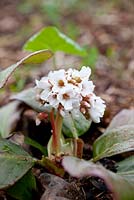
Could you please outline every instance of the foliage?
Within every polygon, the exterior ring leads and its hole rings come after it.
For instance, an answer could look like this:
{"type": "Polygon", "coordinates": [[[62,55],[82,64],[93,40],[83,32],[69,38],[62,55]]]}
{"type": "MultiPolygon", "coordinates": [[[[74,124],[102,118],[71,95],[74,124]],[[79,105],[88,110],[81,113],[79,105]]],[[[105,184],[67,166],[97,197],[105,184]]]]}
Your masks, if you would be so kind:
{"type": "Polygon", "coordinates": [[[97,140],[94,144],[94,160],[98,160],[105,157],[109,157],[115,155],[125,152],[132,151],[134,148],[134,139],[133,141],[134,135],[134,126],[132,125],[125,125],[127,126],[123,126],[116,129],[112,129],[107,135],[103,135],[102,137],[97,139],[97,140]]]}
{"type": "MultiPolygon", "coordinates": [[[[113,198],[121,200],[128,200],[126,199],[132,200],[134,195],[134,156],[130,156],[130,157],[118,163],[117,164],[117,173],[114,173],[108,170],[107,170],[99,164],[95,164],[91,161],[86,161],[82,160],[72,157],[64,157],[63,162],[63,166],[68,173],[75,177],[96,176],[104,180],[105,183],[113,195],[113,198]]],[[[101,159],[102,158],[111,156],[128,151],[134,150],[134,128],[132,124],[134,123],[134,110],[123,110],[114,118],[106,130],[105,133],[96,140],[93,145],[93,153],[94,155],[93,160],[94,162],[101,159]]]]}
{"type": "Polygon", "coordinates": [[[26,135],[24,140],[25,144],[27,144],[31,146],[36,148],[36,149],[40,150],[43,155],[46,156],[47,156],[47,149],[40,144],[34,140],[33,141],[30,137],[26,137],[26,135]]]}
{"type": "Polygon", "coordinates": [[[53,54],[52,53],[50,50],[43,50],[39,51],[32,53],[29,55],[25,57],[21,60],[17,62],[18,63],[12,65],[4,70],[0,72],[0,88],[2,88],[4,86],[11,75],[16,69],[22,65],[31,64],[37,64],[41,63],[45,61],[51,57],[52,57],[53,54]]]}
{"type": "Polygon", "coordinates": [[[66,53],[72,54],[80,56],[86,56],[86,50],[78,45],[77,43],[73,41],[73,40],[62,33],[55,27],[47,27],[41,30],[41,31],[37,33],[28,40],[24,46],[24,49],[32,52],[45,49],[49,49],[53,52],[62,51],[66,53]]]}
{"type": "Polygon", "coordinates": [[[85,119],[85,118],[80,111],[79,114],[76,115],[75,112],[72,112],[72,113],[65,116],[63,120],[63,128],[62,130],[64,134],[68,137],[72,137],[76,138],[84,134],[89,128],[91,124],[91,119],[90,121],[85,119]]]}
{"type": "MultiPolygon", "coordinates": [[[[2,138],[1,137],[5,138],[9,137],[12,130],[15,125],[15,124],[19,118],[20,113],[21,115],[22,108],[18,109],[20,104],[18,101],[14,101],[1,108],[0,113],[0,119],[1,123],[0,134],[1,135],[0,139],[0,189],[8,188],[10,187],[7,192],[11,196],[21,200],[24,199],[32,199],[31,192],[34,189],[36,189],[35,180],[34,176],[30,173],[26,173],[32,168],[35,162],[35,159],[34,159],[18,145],[14,144],[14,143],[2,138]],[[8,119],[8,124],[7,122],[8,119]]],[[[4,70],[0,72],[0,88],[4,86],[9,78],[12,74],[18,67],[22,65],[33,64],[38,64],[43,62],[50,58],[54,54],[49,50],[42,50],[33,53],[25,57],[21,60],[15,64],[12,65],[4,70]]]]}
{"type": "Polygon", "coordinates": [[[98,160],[102,158],[107,157],[134,150],[134,111],[132,110],[124,110],[118,114],[112,121],[109,126],[106,130],[103,135],[98,138],[95,142],[93,146],[93,150],[94,160],[98,160]]]}
{"type": "Polygon", "coordinates": [[[8,188],[9,187],[13,185],[29,171],[29,169],[31,169],[34,164],[34,159],[25,151],[18,145],[15,144],[5,139],[0,139],[0,189],[8,188]]]}
{"type": "Polygon", "coordinates": [[[36,181],[34,176],[32,172],[30,171],[26,173],[20,180],[16,182],[16,184],[6,190],[6,191],[8,194],[10,196],[16,199],[21,200],[26,200],[24,199],[32,200],[34,196],[33,197],[34,193],[35,189],[36,191],[36,181]]]}

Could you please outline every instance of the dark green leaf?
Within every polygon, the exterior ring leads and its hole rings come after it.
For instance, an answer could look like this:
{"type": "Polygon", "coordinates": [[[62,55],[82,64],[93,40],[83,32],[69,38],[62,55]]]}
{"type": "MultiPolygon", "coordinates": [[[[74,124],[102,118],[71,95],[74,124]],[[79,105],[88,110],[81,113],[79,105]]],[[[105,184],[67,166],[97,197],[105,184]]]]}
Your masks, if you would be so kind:
{"type": "Polygon", "coordinates": [[[55,27],[46,27],[36,34],[29,39],[26,43],[24,47],[25,50],[32,51],[32,52],[44,49],[49,49],[53,52],[62,51],[66,53],[73,54],[80,56],[86,56],[86,54],[87,54],[85,49],[80,47],[80,46],[71,39],[62,33],[55,27]]]}
{"type": "Polygon", "coordinates": [[[34,196],[34,192],[36,189],[36,182],[35,178],[30,170],[28,173],[23,176],[20,180],[16,182],[14,186],[10,187],[6,192],[12,197],[18,200],[32,200],[34,198],[33,194],[34,196]]]}
{"type": "Polygon", "coordinates": [[[15,144],[5,139],[0,139],[0,189],[8,188],[9,187],[13,185],[21,178],[25,175],[34,164],[34,159],[18,145],[15,144]]]}
{"type": "Polygon", "coordinates": [[[22,109],[18,109],[18,107],[20,103],[17,101],[13,101],[15,102],[12,102],[4,106],[0,109],[0,135],[2,138],[6,138],[9,137],[14,128],[15,128],[16,124],[18,121],[19,120],[22,109]]]}
{"type": "MultiPolygon", "coordinates": [[[[62,161],[62,164],[65,170],[72,176],[79,178],[93,176],[98,177],[104,180],[105,183],[109,189],[112,193],[113,199],[118,200],[133,200],[134,198],[134,178],[132,180],[132,178],[134,175],[134,169],[130,171],[119,173],[117,174],[105,169],[103,166],[95,164],[89,161],[80,160],[80,159],[74,157],[68,156],[66,157],[64,157],[62,161]]],[[[128,161],[128,165],[131,165],[131,161],[130,164],[128,161]]]]}
{"type": "Polygon", "coordinates": [[[29,145],[31,145],[31,146],[36,148],[41,151],[44,156],[47,156],[47,149],[37,142],[32,139],[28,137],[25,137],[25,138],[24,142],[29,145]]]}
{"type": "Polygon", "coordinates": [[[0,72],[0,88],[2,88],[6,83],[8,79],[15,70],[20,66],[26,64],[38,64],[43,62],[49,59],[53,55],[51,51],[47,50],[40,50],[42,51],[38,51],[31,54],[25,57],[18,62],[12,65],[4,70],[0,72]]]}

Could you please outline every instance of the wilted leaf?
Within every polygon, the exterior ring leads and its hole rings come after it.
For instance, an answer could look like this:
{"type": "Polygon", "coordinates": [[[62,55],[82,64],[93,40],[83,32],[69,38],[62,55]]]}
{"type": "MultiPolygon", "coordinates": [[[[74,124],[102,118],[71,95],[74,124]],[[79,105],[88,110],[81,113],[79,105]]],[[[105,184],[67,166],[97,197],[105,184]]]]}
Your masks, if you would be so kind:
{"type": "Polygon", "coordinates": [[[36,34],[29,39],[24,46],[24,49],[32,52],[44,49],[49,49],[53,52],[62,51],[66,53],[73,54],[81,56],[85,56],[86,54],[86,50],[83,48],[82,48],[70,38],[65,35],[59,31],[56,27],[46,27],[36,34]]]}
{"type": "Polygon", "coordinates": [[[0,72],[0,88],[2,88],[6,83],[8,79],[15,70],[20,66],[26,64],[38,64],[43,62],[49,59],[53,55],[51,51],[47,50],[40,50],[42,51],[38,51],[31,54],[25,57],[16,63],[12,65],[4,70],[0,72]]]}
{"type": "Polygon", "coordinates": [[[112,120],[112,122],[111,123],[102,136],[101,136],[94,142],[93,147],[93,152],[94,160],[98,160],[102,158],[111,156],[122,153],[134,150],[134,110],[125,110],[121,112],[112,120]]]}
{"type": "Polygon", "coordinates": [[[22,109],[18,109],[20,103],[17,101],[13,101],[15,102],[12,102],[6,105],[1,108],[0,109],[0,135],[2,138],[6,138],[10,136],[11,133],[15,127],[20,117],[20,116],[22,109]]]}
{"type": "Polygon", "coordinates": [[[26,174],[33,165],[34,163],[34,159],[18,145],[15,144],[5,139],[0,139],[0,189],[8,188],[8,187],[13,185],[21,178],[26,174]]]}
{"type": "Polygon", "coordinates": [[[12,197],[18,200],[31,200],[33,199],[33,195],[34,195],[33,191],[36,190],[36,182],[35,178],[30,170],[28,173],[23,176],[20,180],[15,183],[15,185],[14,185],[8,189],[7,190],[6,192],[12,197]]]}
{"type": "MultiPolygon", "coordinates": [[[[98,177],[104,180],[105,183],[113,195],[113,199],[118,200],[133,200],[134,198],[134,179],[131,179],[131,176],[134,176],[134,170],[129,171],[122,173],[117,174],[105,169],[103,166],[95,164],[89,161],[80,160],[80,159],[74,157],[68,156],[63,158],[62,164],[65,170],[72,176],[79,178],[89,176],[93,176],[98,177]]],[[[128,162],[128,165],[132,164],[128,162]]]]}

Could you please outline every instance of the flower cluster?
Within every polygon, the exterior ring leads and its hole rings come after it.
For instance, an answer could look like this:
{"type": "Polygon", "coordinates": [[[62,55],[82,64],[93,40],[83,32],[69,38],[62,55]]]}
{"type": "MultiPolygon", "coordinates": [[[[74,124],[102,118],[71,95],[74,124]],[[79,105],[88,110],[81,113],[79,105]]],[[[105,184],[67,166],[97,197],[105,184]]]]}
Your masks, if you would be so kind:
{"type": "Polygon", "coordinates": [[[77,111],[79,110],[84,114],[86,118],[90,118],[96,123],[100,122],[100,118],[103,116],[105,108],[105,103],[101,98],[97,96],[93,93],[94,89],[94,87],[93,82],[89,80],[90,75],[92,70],[88,67],[83,66],[80,71],[71,68],[66,71],[63,69],[58,70],[49,72],[48,76],[46,77],[42,77],[40,81],[36,80],[36,87],[40,89],[39,98],[43,104],[47,104],[54,108],[58,110],[63,117],[67,113],[65,112],[70,112],[73,110],[77,111]]]}

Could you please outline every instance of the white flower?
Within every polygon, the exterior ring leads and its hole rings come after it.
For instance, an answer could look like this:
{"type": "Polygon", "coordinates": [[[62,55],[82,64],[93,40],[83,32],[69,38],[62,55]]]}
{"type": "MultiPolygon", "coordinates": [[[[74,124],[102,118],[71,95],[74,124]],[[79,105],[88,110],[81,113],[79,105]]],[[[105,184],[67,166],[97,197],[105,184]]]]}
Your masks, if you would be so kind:
{"type": "Polygon", "coordinates": [[[78,91],[75,91],[71,85],[67,85],[69,86],[64,87],[57,96],[57,98],[61,104],[64,108],[65,110],[70,111],[74,109],[74,105],[76,107],[79,107],[81,99],[81,97],[79,93],[76,92],[78,91]]]}
{"type": "Polygon", "coordinates": [[[75,69],[71,69],[71,67],[68,71],[68,80],[74,78],[72,79],[77,79],[75,80],[80,79],[82,81],[84,79],[88,80],[91,74],[91,69],[88,67],[83,66],[80,71],[79,71],[75,69]]]}
{"type": "Polygon", "coordinates": [[[49,94],[51,91],[52,86],[49,81],[48,77],[43,77],[43,79],[42,77],[40,81],[36,80],[37,89],[38,88],[43,90],[40,95],[41,100],[47,101],[47,99],[49,95],[49,94]]]}
{"type": "Polygon", "coordinates": [[[83,66],[79,72],[80,78],[83,80],[84,79],[88,80],[91,74],[91,69],[88,67],[83,66]]]}
{"type": "Polygon", "coordinates": [[[48,96],[47,101],[51,107],[56,108],[57,110],[58,107],[60,102],[59,102],[57,98],[57,94],[52,92],[50,92],[48,96]]]}
{"type": "Polygon", "coordinates": [[[93,94],[90,98],[90,104],[91,106],[89,110],[90,116],[92,120],[96,123],[99,123],[100,122],[100,118],[103,117],[106,105],[104,104],[105,102],[99,97],[93,94]]]}
{"type": "MultiPolygon", "coordinates": [[[[80,78],[80,72],[78,70],[74,69],[73,68],[71,75],[72,78],[75,79],[80,78]]],[[[71,70],[70,71],[71,73],[71,70]]]]}
{"type": "Polygon", "coordinates": [[[51,84],[49,82],[49,78],[47,77],[43,77],[43,79],[42,77],[40,81],[36,80],[36,84],[38,88],[43,89],[49,88],[50,89],[51,88],[51,84]]]}
{"type": "Polygon", "coordinates": [[[81,86],[82,87],[81,92],[82,96],[84,97],[90,94],[94,91],[94,87],[95,87],[93,84],[93,82],[85,79],[85,80],[82,81],[81,86]]]}
{"type": "Polygon", "coordinates": [[[98,97],[93,93],[94,89],[94,87],[93,83],[89,78],[91,73],[91,69],[88,67],[83,66],[80,71],[71,68],[66,71],[63,69],[57,71],[53,71],[49,73],[47,77],[44,77],[39,81],[36,80],[36,88],[40,88],[40,94],[38,94],[40,100],[43,100],[43,104],[50,106],[54,108],[60,112],[62,116],[67,115],[65,114],[74,110],[78,112],[79,111],[80,111],[84,114],[86,118],[90,118],[95,122],[100,122],[100,118],[103,116],[105,108],[106,107],[103,100],[99,97],[98,97]]]}
{"type": "Polygon", "coordinates": [[[61,69],[62,70],[50,72],[48,75],[49,80],[52,85],[53,85],[52,90],[53,92],[57,92],[67,84],[67,81],[65,75],[65,70],[61,69]]]}

